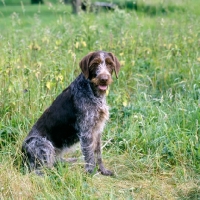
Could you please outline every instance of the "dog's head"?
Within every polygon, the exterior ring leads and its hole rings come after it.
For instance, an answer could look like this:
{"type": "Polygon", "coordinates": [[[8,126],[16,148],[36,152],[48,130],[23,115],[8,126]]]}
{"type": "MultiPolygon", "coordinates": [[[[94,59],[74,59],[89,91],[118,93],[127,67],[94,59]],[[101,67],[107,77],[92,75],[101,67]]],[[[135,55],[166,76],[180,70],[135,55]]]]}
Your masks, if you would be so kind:
{"type": "Polygon", "coordinates": [[[111,53],[106,52],[102,51],[98,51],[96,52],[92,52],[87,55],[81,60],[79,64],[83,74],[84,74],[85,78],[90,80],[93,85],[94,89],[99,92],[97,93],[103,94],[105,93],[108,87],[112,82],[112,74],[114,70],[117,79],[120,68],[120,64],[116,57],[111,53]]]}

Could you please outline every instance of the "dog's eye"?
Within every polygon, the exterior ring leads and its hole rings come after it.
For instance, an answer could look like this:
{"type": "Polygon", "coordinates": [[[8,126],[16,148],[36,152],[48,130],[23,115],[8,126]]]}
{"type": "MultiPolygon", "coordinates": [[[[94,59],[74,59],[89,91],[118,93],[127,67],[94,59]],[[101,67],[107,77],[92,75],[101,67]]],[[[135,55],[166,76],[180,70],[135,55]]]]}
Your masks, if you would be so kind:
{"type": "Polygon", "coordinates": [[[98,66],[101,62],[101,60],[99,59],[95,59],[91,61],[90,66],[90,67],[94,67],[98,66]]]}
{"type": "Polygon", "coordinates": [[[100,63],[92,63],[90,66],[90,71],[96,70],[99,64],[100,63]]]}
{"type": "Polygon", "coordinates": [[[99,62],[96,62],[92,63],[92,66],[98,66],[99,64],[99,62]]]}
{"type": "Polygon", "coordinates": [[[101,62],[101,60],[100,59],[96,59],[92,61],[90,67],[89,67],[91,72],[92,72],[93,75],[94,73],[96,77],[96,73],[98,69],[99,65],[101,62]]]}
{"type": "Polygon", "coordinates": [[[114,69],[114,64],[112,60],[108,58],[106,60],[107,67],[108,66],[113,69],[114,69]]]}

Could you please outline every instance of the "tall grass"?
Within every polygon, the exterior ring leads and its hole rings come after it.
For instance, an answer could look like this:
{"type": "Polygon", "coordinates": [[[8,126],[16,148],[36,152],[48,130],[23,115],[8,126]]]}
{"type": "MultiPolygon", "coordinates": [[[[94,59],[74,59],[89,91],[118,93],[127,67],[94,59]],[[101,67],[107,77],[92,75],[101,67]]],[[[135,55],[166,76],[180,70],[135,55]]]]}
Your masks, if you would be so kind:
{"type": "MultiPolygon", "coordinates": [[[[113,12],[81,13],[77,16],[70,15],[70,7],[57,4],[50,4],[35,6],[6,6],[0,7],[1,18],[0,23],[1,30],[0,35],[0,155],[0,199],[144,199],[200,199],[200,144],[199,140],[200,134],[199,126],[200,112],[200,58],[199,49],[200,35],[198,6],[198,1],[179,1],[180,5],[184,9],[165,12],[158,12],[153,15],[145,10],[134,11],[117,9],[113,12]],[[46,177],[40,178],[33,174],[26,174],[21,164],[21,144],[31,127],[44,110],[55,98],[80,72],[78,65],[81,58],[89,52],[97,50],[104,50],[113,52],[121,62],[122,68],[118,79],[114,78],[114,82],[109,91],[108,100],[110,107],[110,120],[103,134],[104,158],[107,166],[114,170],[115,174],[113,178],[97,175],[88,175],[84,173],[84,165],[82,159],[72,165],[66,165],[58,164],[54,169],[46,170],[46,177]]],[[[78,148],[71,156],[81,157],[81,153],[78,148]]],[[[177,4],[170,3],[165,6],[176,8],[177,4]]],[[[161,5],[150,2],[151,7],[161,5]]]]}

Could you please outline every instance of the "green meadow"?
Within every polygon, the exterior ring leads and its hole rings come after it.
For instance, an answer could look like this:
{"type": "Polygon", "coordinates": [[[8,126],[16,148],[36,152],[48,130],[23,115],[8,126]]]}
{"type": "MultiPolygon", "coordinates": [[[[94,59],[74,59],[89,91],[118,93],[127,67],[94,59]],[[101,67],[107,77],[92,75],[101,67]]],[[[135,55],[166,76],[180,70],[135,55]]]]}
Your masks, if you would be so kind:
{"type": "Polygon", "coordinates": [[[71,5],[65,5],[60,1],[45,1],[45,5],[30,5],[30,1],[1,0],[0,5],[0,200],[25,200],[29,199],[46,200],[68,199],[73,200],[133,200],[153,200],[157,199],[176,200],[200,200],[200,4],[199,0],[179,0],[175,1],[149,0],[138,0],[136,6],[127,1],[113,0],[118,6],[114,11],[102,10],[94,12],[82,12],[77,15],[71,15],[71,5]],[[78,162],[71,164],[63,164],[59,163],[52,169],[45,169],[45,177],[39,177],[33,173],[25,173],[26,169],[21,165],[21,146],[24,139],[37,119],[56,97],[60,93],[70,84],[81,71],[79,67],[79,62],[88,52],[102,50],[114,53],[121,63],[121,68],[118,80],[113,76],[114,80],[107,95],[107,101],[110,107],[110,119],[106,126],[103,136],[103,156],[105,165],[116,174],[112,177],[106,177],[96,173],[91,175],[84,172],[84,164],[79,146],[75,147],[74,151],[69,153],[66,157],[74,156],[79,158],[78,162]]]}

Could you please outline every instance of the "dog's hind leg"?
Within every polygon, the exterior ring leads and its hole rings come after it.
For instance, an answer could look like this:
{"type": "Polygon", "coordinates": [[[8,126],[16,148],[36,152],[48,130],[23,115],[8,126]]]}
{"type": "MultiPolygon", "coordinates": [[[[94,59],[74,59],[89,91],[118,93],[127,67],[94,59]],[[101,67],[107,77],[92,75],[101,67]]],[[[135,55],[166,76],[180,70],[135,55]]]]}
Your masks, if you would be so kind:
{"type": "Polygon", "coordinates": [[[42,171],[41,170],[42,166],[48,167],[49,168],[53,167],[53,166],[55,162],[55,150],[53,146],[49,140],[40,136],[36,136],[32,137],[28,137],[24,142],[22,147],[22,151],[24,154],[25,158],[28,163],[29,168],[31,171],[35,171],[36,174],[41,175],[42,175],[42,171]]]}

